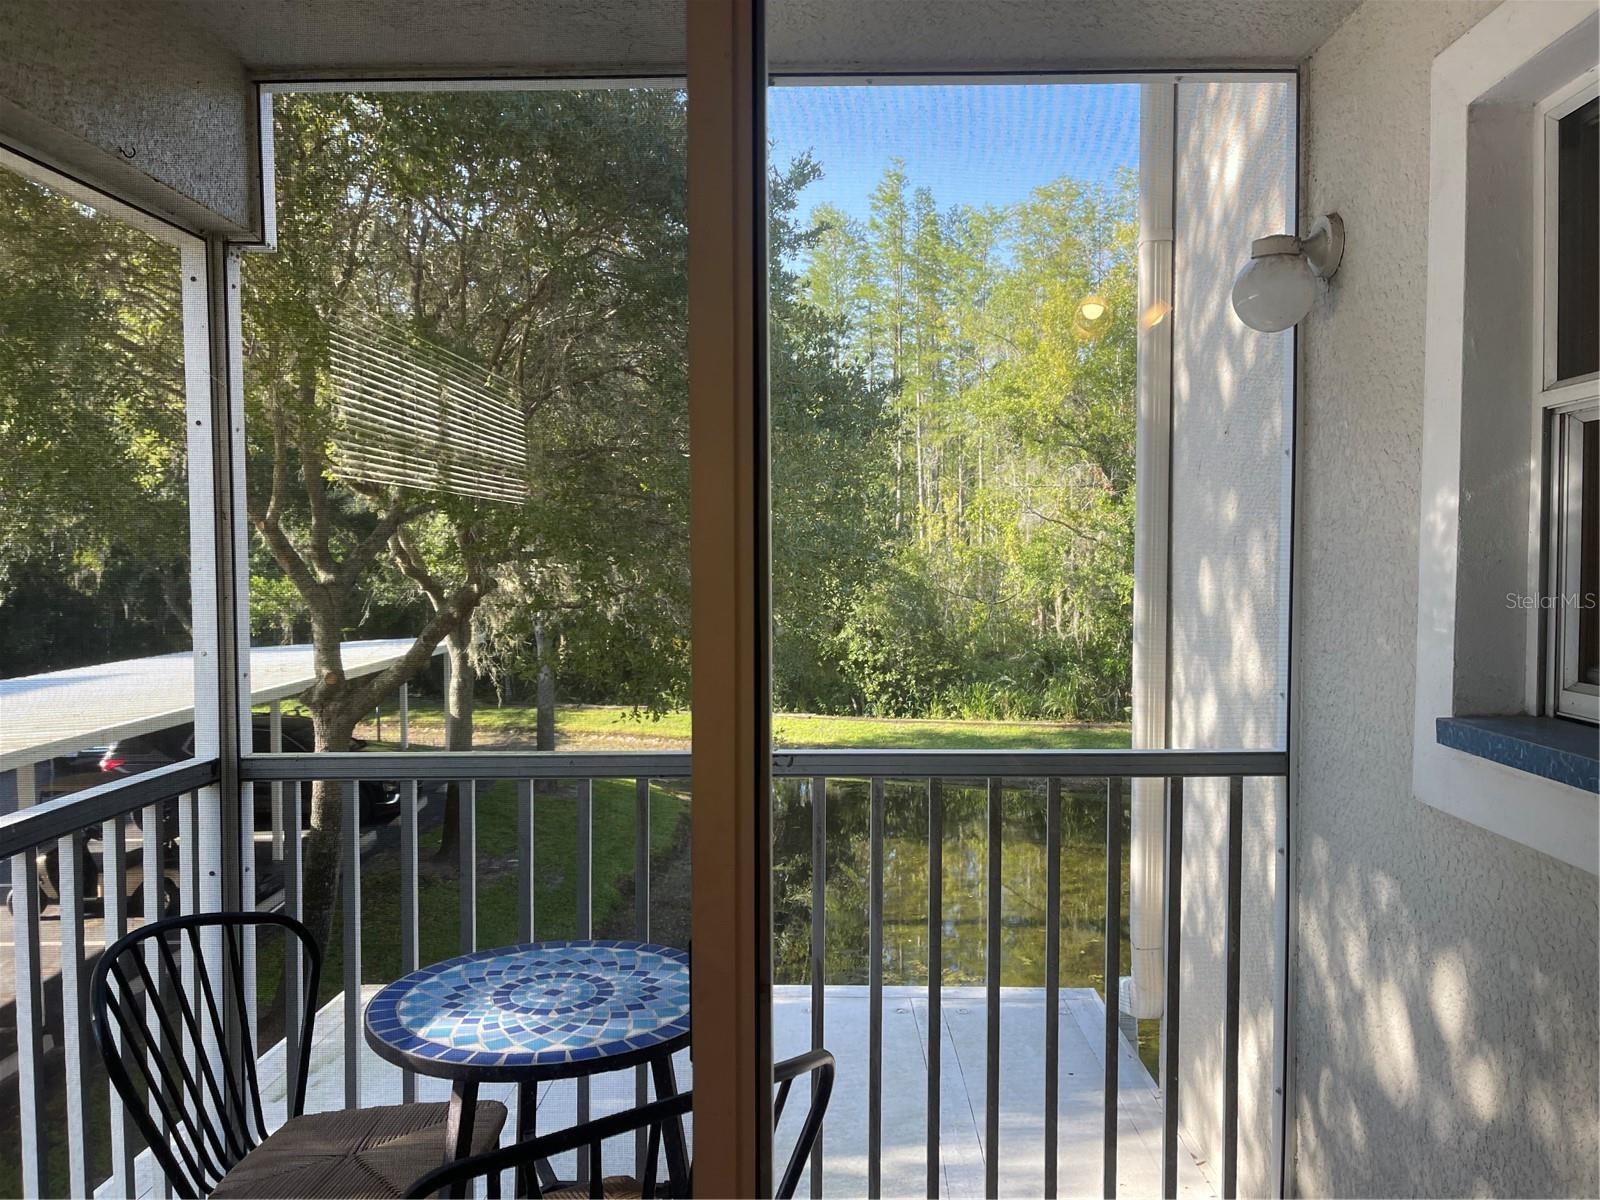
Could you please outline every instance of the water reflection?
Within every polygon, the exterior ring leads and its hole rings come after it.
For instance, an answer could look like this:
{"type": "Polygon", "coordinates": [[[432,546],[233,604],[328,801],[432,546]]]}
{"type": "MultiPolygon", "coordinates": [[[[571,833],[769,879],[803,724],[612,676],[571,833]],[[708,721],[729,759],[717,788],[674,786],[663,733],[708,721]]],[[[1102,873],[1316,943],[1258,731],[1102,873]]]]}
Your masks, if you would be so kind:
{"type": "MultiPolygon", "coordinates": [[[[1002,792],[1001,985],[1043,987],[1045,983],[1046,909],[1045,784],[1041,781],[1008,781],[1002,792]]],[[[1106,784],[1102,779],[1063,784],[1060,933],[1061,986],[1103,989],[1106,784]]],[[[942,979],[947,986],[985,983],[987,916],[987,792],[982,780],[942,782],[944,804],[942,938],[942,979]]],[[[890,781],[885,786],[883,973],[884,984],[924,985],[928,978],[928,784],[890,781]]],[[[829,780],[826,819],[826,979],[831,985],[868,983],[869,784],[864,780],[829,780]]],[[[775,982],[802,983],[809,981],[812,806],[806,781],[784,780],[776,785],[774,813],[775,982]]],[[[1122,973],[1130,969],[1126,916],[1122,928],[1122,973]]],[[[1127,849],[1123,849],[1123,913],[1127,914],[1127,849]]],[[[1121,809],[1124,848],[1128,845],[1128,808],[1121,809]]]]}

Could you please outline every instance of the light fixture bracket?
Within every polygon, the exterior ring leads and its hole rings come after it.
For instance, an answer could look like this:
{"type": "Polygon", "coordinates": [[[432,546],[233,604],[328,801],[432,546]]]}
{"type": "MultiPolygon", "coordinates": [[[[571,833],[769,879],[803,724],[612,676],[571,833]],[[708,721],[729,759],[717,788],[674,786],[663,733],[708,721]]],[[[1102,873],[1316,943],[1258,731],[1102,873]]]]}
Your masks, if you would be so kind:
{"type": "Polygon", "coordinates": [[[1343,221],[1336,212],[1317,218],[1308,237],[1300,238],[1290,234],[1276,234],[1254,239],[1251,244],[1251,259],[1258,259],[1281,255],[1288,256],[1303,255],[1315,275],[1324,279],[1331,277],[1338,269],[1344,250],[1345,239],[1343,221]]]}
{"type": "Polygon", "coordinates": [[[1316,219],[1309,236],[1301,240],[1301,249],[1313,271],[1320,278],[1327,279],[1336,273],[1341,263],[1345,245],[1345,237],[1343,221],[1338,213],[1330,213],[1316,219]]]}
{"type": "Polygon", "coordinates": [[[1299,238],[1291,234],[1276,234],[1254,239],[1251,244],[1251,258],[1256,259],[1280,255],[1294,256],[1302,253],[1302,245],[1299,238]]]}

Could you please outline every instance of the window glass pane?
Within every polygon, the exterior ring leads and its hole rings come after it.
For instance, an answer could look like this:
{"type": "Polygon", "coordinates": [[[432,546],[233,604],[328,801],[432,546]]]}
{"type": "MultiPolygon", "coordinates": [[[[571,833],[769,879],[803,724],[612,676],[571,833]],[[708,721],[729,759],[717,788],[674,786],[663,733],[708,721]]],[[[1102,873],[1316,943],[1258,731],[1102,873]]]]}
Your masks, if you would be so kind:
{"type": "Polygon", "coordinates": [[[42,800],[191,756],[194,687],[189,580],[189,522],[181,262],[178,248],[46,186],[0,170],[0,488],[0,811],[35,789],[42,800]]]}
{"type": "Polygon", "coordinates": [[[1600,370],[1600,99],[1593,99],[1558,122],[1558,201],[1556,375],[1558,379],[1574,378],[1600,370]]]}
{"type": "MultiPolygon", "coordinates": [[[[255,742],[258,752],[667,749],[687,752],[689,648],[685,95],[673,87],[282,93],[274,97],[278,248],[245,260],[243,314],[255,742]]],[[[535,937],[636,936],[683,946],[689,937],[688,781],[656,779],[641,824],[633,778],[542,780],[530,810],[515,779],[411,783],[393,767],[360,782],[362,980],[392,981],[403,968],[401,831],[410,794],[418,798],[418,963],[521,940],[521,899],[532,890],[535,937]],[[635,923],[639,848],[656,876],[646,925],[635,923]],[[531,811],[533,859],[523,857],[523,822],[531,811]]],[[[325,995],[342,990],[345,915],[338,900],[340,788],[307,783],[302,789],[305,863],[302,916],[330,945],[325,995]]],[[[293,834],[258,788],[257,836],[279,848],[293,834]]],[[[604,1102],[632,1100],[630,1077],[604,1102]]]]}
{"type": "Polygon", "coordinates": [[[1600,648],[1600,420],[1590,419],[1582,425],[1581,539],[1578,553],[1579,557],[1578,635],[1576,677],[1578,681],[1591,685],[1600,684],[1600,665],[1597,661],[1597,652],[1600,648]]]}
{"type": "MultiPolygon", "coordinates": [[[[884,1012],[883,1191],[924,1191],[925,1087],[887,1064],[916,1063],[937,922],[942,983],[979,989],[993,968],[1008,991],[1001,1043],[1036,1043],[1045,1021],[1047,788],[1039,778],[1005,778],[996,798],[980,780],[907,781],[924,750],[1044,751],[1092,747],[1277,748],[1285,741],[1293,337],[1246,330],[1229,309],[1229,290],[1255,236],[1294,229],[1295,100],[1292,82],[1001,83],[786,83],[769,89],[774,739],[782,746],[855,746],[857,775],[827,781],[825,800],[782,754],[773,796],[774,1038],[777,1058],[807,1045],[817,959],[826,985],[826,1042],[843,1064],[870,1062],[870,980],[900,989],[884,1012]],[[1169,336],[1170,416],[1142,418],[1141,372],[1148,347],[1169,336]],[[1134,561],[1141,510],[1156,535],[1171,529],[1139,583],[1134,561]],[[991,803],[999,803],[1003,888],[988,887],[991,803]],[[1144,653],[1158,687],[1135,688],[1132,663],[1146,622],[1144,653]],[[1139,587],[1171,609],[1158,621],[1135,621],[1139,587]],[[881,927],[870,928],[874,863],[882,872],[881,927]],[[893,763],[874,784],[872,752],[893,748],[893,763]],[[941,871],[941,910],[927,911],[934,867],[941,871]],[[998,923],[999,963],[987,958],[990,922],[998,923]],[[827,927],[815,946],[818,895],[827,927]],[[944,842],[929,852],[935,812],[944,842]]],[[[1154,1089],[1158,1020],[1122,995],[1160,996],[1160,879],[1142,866],[1161,829],[1160,785],[1127,788],[1124,873],[1132,935],[1112,979],[1104,972],[1105,782],[1070,779],[1062,788],[1060,983],[1091,1013],[1122,1003],[1126,1029],[1154,1089]]],[[[985,1002],[978,990],[945,998],[945,1110],[981,1111],[985,1002]],[[966,1091],[948,1071],[952,1044],[967,1075],[966,1091]]],[[[1190,856],[1199,877],[1216,878],[1227,781],[1191,781],[1190,856]]],[[[823,1153],[825,1190],[868,1191],[870,1169],[860,1129],[829,1134],[823,1153]]],[[[1036,1128],[1043,1080],[1004,1058],[999,1119],[1017,1130],[1036,1128]]],[[[1020,1132],[999,1165],[1001,1193],[1040,1194],[1044,1141],[1020,1132]]],[[[1251,783],[1246,844],[1255,861],[1272,861],[1278,788],[1251,783]]],[[[1061,1103],[1098,1105],[1099,1068],[1086,1053],[1075,1067],[1065,1056],[1061,1103]]],[[[1220,1022],[1220,962],[1205,951],[1185,964],[1203,983],[1196,1020],[1220,1022]]],[[[1097,1140],[1061,1164],[1063,1192],[1099,1187],[1097,1140]]],[[[865,1111],[868,1073],[842,1069],[833,1104],[865,1111]]],[[[1159,1188],[1158,1160],[1125,1152],[1121,1169],[1134,1188],[1159,1188]]],[[[1266,996],[1274,953],[1265,941],[1246,970],[1257,996],[1266,996]]],[[[1242,1068],[1256,1095],[1270,1087],[1270,1053],[1242,1068]]],[[[1250,897],[1250,924],[1270,929],[1271,888],[1250,897]]],[[[946,1169],[957,1191],[985,1186],[978,1167],[946,1169]]],[[[1215,1094],[1199,1066],[1185,1065],[1186,1095],[1215,1094]]],[[[1194,928],[1196,944],[1222,945],[1216,912],[1194,928]]],[[[1182,1177],[1200,1182],[1199,1164],[1185,1156],[1182,1177]]]]}
{"type": "Polygon", "coordinates": [[[774,701],[777,738],[798,745],[982,745],[1006,736],[1042,745],[1126,745],[1130,666],[1139,98],[1138,86],[856,85],[775,87],[768,98],[773,167],[772,286],[774,701]],[[837,717],[812,724],[784,712],[837,717]],[[909,718],[941,725],[870,724],[909,718]]]}
{"type": "MultiPolygon", "coordinates": [[[[351,738],[394,743],[396,688],[409,683],[411,745],[549,748],[566,734],[539,722],[539,702],[602,703],[648,712],[681,706],[687,689],[687,478],[683,94],[669,88],[279,95],[275,100],[279,247],[246,261],[244,319],[252,557],[251,630],[257,661],[279,664],[277,686],[254,698],[290,700],[320,749],[341,749],[351,738]]],[[[595,717],[579,721],[571,736],[591,741],[635,726],[595,717]]]]}
{"type": "MultiPolygon", "coordinates": [[[[1141,88],[1137,85],[851,83],[769,89],[774,718],[775,740],[792,745],[917,752],[960,749],[1049,750],[1130,744],[1141,88]]],[[[876,964],[888,988],[913,989],[919,1002],[933,966],[927,889],[936,866],[942,875],[938,975],[951,987],[982,989],[989,967],[985,932],[999,916],[1001,979],[1027,1021],[1043,1007],[1046,896],[1045,789],[1038,779],[1005,780],[1001,813],[1005,890],[988,888],[989,798],[982,780],[939,780],[937,797],[944,841],[929,852],[930,784],[858,778],[828,781],[822,859],[815,857],[816,784],[789,778],[774,785],[774,1037],[780,1058],[806,1044],[814,895],[825,896],[826,1042],[843,1064],[869,1061],[869,985],[876,964]],[[874,963],[870,911],[874,857],[882,864],[881,963],[874,963]],[[882,846],[873,847],[873,805],[882,805],[882,846]]],[[[1104,784],[1085,782],[1063,798],[1069,912],[1098,910],[1104,880],[1104,784]]],[[[925,1189],[925,1085],[884,1086],[883,1189],[887,1194],[925,1189]]],[[[985,1006],[971,991],[945,1007],[944,1106],[979,1099],[985,1006]],[[972,1064],[965,1094],[947,1064],[972,1064]]],[[[1103,935],[1088,922],[1064,924],[1062,986],[1103,989],[1103,935]]],[[[824,1146],[824,1191],[855,1195],[869,1190],[859,1129],[831,1133],[824,1146]]],[[[908,989],[883,1017],[887,1062],[921,1061],[908,989]]],[[[1002,1192],[1039,1193],[1039,1145],[1018,1140],[1002,1165],[1002,1192]]],[[[867,1073],[842,1071],[833,1104],[855,1112],[867,1109],[867,1073]]],[[[952,1168],[951,1187],[979,1192],[982,1164],[952,1168]]],[[[1007,1125],[1032,1084],[1013,1081],[1000,1101],[1007,1125]]]]}

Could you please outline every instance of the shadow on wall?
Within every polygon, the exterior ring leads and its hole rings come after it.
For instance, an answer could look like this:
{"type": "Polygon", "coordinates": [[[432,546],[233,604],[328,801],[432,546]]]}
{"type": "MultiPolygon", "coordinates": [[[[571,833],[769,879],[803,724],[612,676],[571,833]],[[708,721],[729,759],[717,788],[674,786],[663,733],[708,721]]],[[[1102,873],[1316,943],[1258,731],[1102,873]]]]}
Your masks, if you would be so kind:
{"type": "Polygon", "coordinates": [[[1295,1052],[1296,1190],[1305,1195],[1598,1195],[1600,980],[1596,878],[1421,804],[1411,794],[1419,533],[1424,547],[1440,544],[1439,497],[1420,495],[1431,68],[1436,55],[1497,5],[1442,1],[1429,4],[1363,4],[1313,58],[1307,76],[1307,212],[1339,210],[1351,231],[1350,247],[1332,292],[1301,328],[1305,386],[1301,405],[1299,570],[1295,590],[1295,1052]]]}
{"type": "MultiPolygon", "coordinates": [[[[1260,335],[1244,326],[1232,310],[1230,289],[1254,238],[1294,228],[1295,96],[1292,82],[1180,83],[1177,101],[1171,578],[1170,738],[1175,747],[1276,749],[1285,745],[1291,464],[1293,334],[1260,335]]],[[[1205,1150],[1213,1180],[1221,1184],[1228,782],[1204,779],[1185,791],[1180,1104],[1185,1131],[1205,1150]]],[[[1282,783],[1250,779],[1245,787],[1241,969],[1239,1186],[1243,1195],[1274,1191],[1274,1143],[1279,1103],[1274,1087],[1277,973],[1281,966],[1281,929],[1276,920],[1282,783]]]]}
{"type": "MultiPolygon", "coordinates": [[[[1538,929],[1510,930],[1504,945],[1489,946],[1467,932],[1483,926],[1471,911],[1495,910],[1497,898],[1516,886],[1516,872],[1462,879],[1440,872],[1438,887],[1471,889],[1472,900],[1462,911],[1458,936],[1439,944],[1435,923],[1416,919],[1398,882],[1359,863],[1336,864],[1333,845],[1319,836],[1305,847],[1312,890],[1300,902],[1298,992],[1318,998],[1315,1010],[1303,1005],[1298,1012],[1325,1023],[1316,1033],[1329,1061],[1297,1079],[1297,1120],[1315,1125],[1318,1135],[1301,1153],[1330,1161],[1305,1163],[1313,1178],[1340,1177],[1333,1164],[1342,1156],[1380,1156],[1401,1169],[1417,1194],[1468,1189],[1474,1194],[1546,1194],[1553,1181],[1595,1179],[1596,1108],[1571,1104],[1572,1096],[1594,1095],[1593,1056],[1600,1030],[1594,996],[1540,966],[1586,923],[1592,948],[1596,931],[1593,911],[1538,929]],[[1505,999],[1500,1013],[1482,1011],[1473,981],[1496,976],[1521,981],[1522,995],[1505,999]],[[1456,1160],[1459,1172],[1447,1183],[1428,1171],[1428,1154],[1408,1161],[1398,1150],[1420,1138],[1456,1160]],[[1502,1148],[1510,1141],[1519,1145],[1520,1161],[1508,1163],[1502,1148]],[[1491,1032],[1510,1024],[1518,1036],[1503,1040],[1491,1032]],[[1381,917],[1383,937],[1373,937],[1373,920],[1381,917]],[[1432,943],[1430,952],[1419,956],[1411,948],[1432,943]]],[[[1402,796],[1416,820],[1438,826],[1440,846],[1460,837],[1491,838],[1402,796]]],[[[1535,854],[1503,842],[1508,857],[1535,854]]]]}

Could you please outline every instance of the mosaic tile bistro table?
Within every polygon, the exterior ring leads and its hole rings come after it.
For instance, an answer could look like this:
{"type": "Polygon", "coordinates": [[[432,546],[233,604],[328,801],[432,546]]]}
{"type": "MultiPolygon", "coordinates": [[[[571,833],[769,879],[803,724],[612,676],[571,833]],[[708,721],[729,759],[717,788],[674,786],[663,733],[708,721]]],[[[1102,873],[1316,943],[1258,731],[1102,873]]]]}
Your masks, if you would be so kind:
{"type": "MultiPolygon", "coordinates": [[[[401,1067],[453,1081],[446,1144],[446,1159],[467,1153],[479,1084],[487,1082],[513,1082],[528,1085],[645,1065],[651,1069],[658,1098],[676,1092],[671,1055],[690,1043],[688,957],[684,951],[652,944],[612,940],[542,941],[479,951],[427,966],[385,986],[368,1004],[364,1024],[366,1041],[377,1055],[401,1067]]],[[[535,1136],[533,1087],[522,1090],[519,1138],[535,1136]]],[[[664,1140],[675,1178],[686,1155],[681,1128],[664,1140]]]]}

